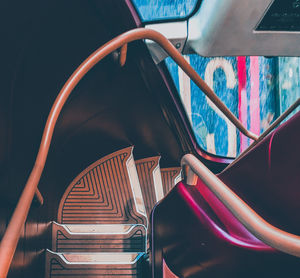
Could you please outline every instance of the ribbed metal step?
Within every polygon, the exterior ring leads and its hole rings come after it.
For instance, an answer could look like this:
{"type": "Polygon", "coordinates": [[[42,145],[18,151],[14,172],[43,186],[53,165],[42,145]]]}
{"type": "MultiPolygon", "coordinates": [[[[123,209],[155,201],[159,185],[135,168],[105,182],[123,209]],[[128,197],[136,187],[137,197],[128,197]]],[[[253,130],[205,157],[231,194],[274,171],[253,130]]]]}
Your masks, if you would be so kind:
{"type": "Polygon", "coordinates": [[[163,183],[164,195],[165,195],[170,191],[172,187],[176,185],[178,182],[182,180],[181,169],[180,167],[172,167],[168,168],[165,168],[161,169],[162,185],[163,183]]]}
{"type": "Polygon", "coordinates": [[[57,219],[61,224],[52,221],[52,251],[46,250],[46,277],[143,277],[148,277],[149,263],[146,253],[147,247],[147,219],[153,207],[180,179],[180,168],[168,168],[160,170],[159,163],[160,157],[152,157],[139,160],[135,162],[133,156],[133,146],[105,156],[89,166],[78,175],[66,189],[59,206],[57,219]]]}
{"type": "Polygon", "coordinates": [[[88,167],[78,175],[68,187],[65,192],[60,202],[58,213],[58,222],[65,224],[142,224],[147,225],[147,219],[142,194],[132,153],[133,147],[129,147],[110,154],[100,159],[88,167]]]}
{"type": "Polygon", "coordinates": [[[142,192],[146,210],[148,218],[149,218],[152,209],[157,202],[161,200],[164,196],[161,174],[159,164],[160,156],[152,157],[142,159],[135,161],[137,171],[142,192]]]}
{"type": "Polygon", "coordinates": [[[135,225],[118,224],[106,225],[95,225],[69,224],[65,225],[52,222],[52,251],[59,252],[145,252],[146,244],[146,229],[144,225],[137,224],[135,225]]]}
{"type": "Polygon", "coordinates": [[[122,277],[126,278],[139,277],[144,277],[144,268],[143,268],[145,253],[56,253],[46,249],[46,271],[45,276],[46,278],[55,277],[103,277],[122,277]]]}

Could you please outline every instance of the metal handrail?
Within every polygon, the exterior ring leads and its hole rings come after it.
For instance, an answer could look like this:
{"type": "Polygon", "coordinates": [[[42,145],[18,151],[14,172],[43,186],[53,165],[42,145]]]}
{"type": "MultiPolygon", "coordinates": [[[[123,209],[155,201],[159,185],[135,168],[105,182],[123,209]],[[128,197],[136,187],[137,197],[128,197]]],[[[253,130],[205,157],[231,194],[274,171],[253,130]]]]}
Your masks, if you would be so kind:
{"type": "Polygon", "coordinates": [[[186,154],[181,161],[181,165],[185,168],[186,178],[186,183],[189,185],[196,185],[198,176],[201,180],[231,212],[243,225],[247,230],[263,242],[275,249],[294,256],[300,257],[300,236],[295,235],[284,231],[277,228],[266,221],[260,216],[229,188],[200,161],[192,154],[186,154]]]}
{"type": "MultiPolygon", "coordinates": [[[[231,167],[240,161],[241,157],[242,158],[259,143],[275,128],[289,116],[300,104],[300,98],[298,98],[291,106],[274,121],[258,138],[255,142],[254,140],[253,143],[244,151],[230,164],[227,167],[231,167]]],[[[226,167],[225,169],[223,170],[227,169],[226,167]]]]}
{"type": "Polygon", "coordinates": [[[29,177],[16,207],[0,244],[0,278],[6,278],[12,259],[15,252],[22,228],[25,222],[42,173],[45,165],[54,129],[59,115],[66,101],[74,88],[90,69],[110,53],[121,48],[120,59],[120,64],[123,65],[126,60],[126,56],[127,44],[130,42],[143,39],[149,39],[154,41],[160,45],[207,96],[229,119],[241,132],[252,139],[257,140],[258,136],[247,130],[241,123],[216,95],[213,91],[201,78],[177,50],[168,39],[158,32],[151,30],[142,28],[138,28],[121,34],[98,49],[87,58],[76,70],[67,81],[61,90],[52,107],[46,123],[37,157],[33,168],[29,177]]]}
{"type": "Polygon", "coordinates": [[[255,141],[257,145],[258,141],[259,142],[267,135],[277,126],[289,116],[300,104],[300,98],[298,98],[290,107],[275,120],[259,137],[258,140],[255,141]]]}

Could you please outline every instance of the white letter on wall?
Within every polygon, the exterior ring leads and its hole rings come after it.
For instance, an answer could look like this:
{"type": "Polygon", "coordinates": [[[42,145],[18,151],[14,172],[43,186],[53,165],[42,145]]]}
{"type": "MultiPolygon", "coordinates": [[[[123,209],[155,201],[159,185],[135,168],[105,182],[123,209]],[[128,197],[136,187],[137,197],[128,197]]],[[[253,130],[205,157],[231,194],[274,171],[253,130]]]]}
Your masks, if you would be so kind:
{"type": "MultiPolygon", "coordinates": [[[[207,65],[205,72],[205,81],[212,90],[213,88],[213,76],[216,69],[221,68],[224,72],[226,76],[226,84],[227,88],[232,89],[236,86],[236,79],[234,71],[231,63],[227,60],[223,58],[215,58],[210,61],[207,65]]],[[[228,134],[228,149],[227,156],[232,157],[236,157],[237,147],[236,128],[218,108],[211,101],[207,96],[206,99],[210,107],[226,122],[228,134]]],[[[214,154],[215,152],[214,140],[211,139],[213,135],[209,134],[207,137],[207,150],[214,150],[214,154]]]]}

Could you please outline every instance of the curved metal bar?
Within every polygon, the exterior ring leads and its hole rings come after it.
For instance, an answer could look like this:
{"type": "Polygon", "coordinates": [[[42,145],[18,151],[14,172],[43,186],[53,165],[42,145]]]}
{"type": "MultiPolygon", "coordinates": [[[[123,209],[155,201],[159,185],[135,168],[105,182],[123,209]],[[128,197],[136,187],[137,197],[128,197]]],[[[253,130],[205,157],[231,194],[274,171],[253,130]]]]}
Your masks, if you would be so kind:
{"type": "Polygon", "coordinates": [[[156,31],[142,28],[138,28],[124,33],[113,39],[98,49],[87,58],[76,70],[70,77],[62,88],[53,105],[49,114],[43,134],[39,150],[34,166],[13,214],[9,224],[3,237],[0,246],[0,277],[6,277],[20,236],[20,233],[25,222],[38,184],[45,165],[54,129],[59,115],[66,101],[74,88],[90,69],[110,53],[122,47],[122,57],[126,57],[125,52],[126,48],[123,46],[133,41],[144,39],[149,39],[154,41],[160,45],[211,100],[230,120],[241,132],[252,139],[257,140],[257,136],[246,129],[240,122],[216,95],[213,91],[200,77],[196,72],[186,61],[168,39],[156,31]]]}
{"type": "Polygon", "coordinates": [[[126,62],[127,50],[127,44],[125,44],[121,47],[120,54],[120,60],[119,58],[120,62],[120,66],[122,67],[124,66],[126,62]]]}
{"type": "Polygon", "coordinates": [[[291,114],[300,104],[300,98],[298,98],[288,109],[273,122],[259,137],[257,141],[254,142],[260,141],[267,135],[277,126],[291,114]]]}
{"type": "Polygon", "coordinates": [[[37,188],[35,192],[35,196],[36,200],[39,204],[41,207],[43,205],[44,201],[43,197],[38,188],[37,188]]]}
{"type": "Polygon", "coordinates": [[[231,167],[237,163],[242,158],[260,142],[275,128],[291,114],[300,104],[300,98],[298,98],[285,112],[281,115],[270,125],[268,129],[267,129],[261,134],[257,140],[253,142],[250,146],[237,157],[228,167],[231,167]]]}
{"type": "Polygon", "coordinates": [[[300,236],[295,235],[276,228],[262,218],[237,195],[229,188],[200,161],[196,157],[191,154],[186,154],[181,161],[181,165],[184,167],[188,166],[192,172],[194,172],[217,197],[246,228],[250,232],[263,242],[272,247],[285,253],[299,257],[300,257],[300,236]]]}

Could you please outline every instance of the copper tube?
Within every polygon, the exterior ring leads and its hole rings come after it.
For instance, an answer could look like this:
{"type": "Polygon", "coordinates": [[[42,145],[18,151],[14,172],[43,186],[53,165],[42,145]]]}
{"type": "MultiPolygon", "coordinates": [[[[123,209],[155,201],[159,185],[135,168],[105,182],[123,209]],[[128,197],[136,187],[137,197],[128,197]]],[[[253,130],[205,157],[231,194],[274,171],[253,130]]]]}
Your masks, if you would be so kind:
{"type": "Polygon", "coordinates": [[[120,66],[122,67],[124,66],[126,62],[127,52],[127,44],[125,44],[121,47],[120,54],[120,66]]]}
{"type": "Polygon", "coordinates": [[[37,188],[35,192],[35,197],[36,201],[40,204],[38,205],[43,205],[44,201],[43,197],[38,188],[37,188]]]}
{"type": "Polygon", "coordinates": [[[191,171],[195,173],[216,196],[231,212],[244,226],[247,230],[263,242],[272,247],[285,253],[299,257],[300,257],[300,236],[295,235],[276,228],[262,218],[237,195],[229,188],[200,161],[196,157],[191,154],[188,154],[182,157],[181,164],[183,166],[189,166],[191,171]]]}
{"type": "Polygon", "coordinates": [[[141,28],[138,28],[133,30],[123,33],[102,46],[90,55],[76,70],[70,77],[62,88],[53,105],[49,114],[43,134],[38,154],[34,166],[20,198],[0,244],[0,278],[6,278],[19,238],[20,233],[24,224],[42,173],[44,168],[56,122],[65,103],[74,88],[90,69],[110,53],[133,41],[144,39],[149,39],[154,41],[160,45],[211,100],[230,120],[242,133],[256,141],[258,136],[247,130],[226,106],[222,102],[213,91],[201,78],[177,50],[168,39],[158,32],[153,30],[141,28]]]}

